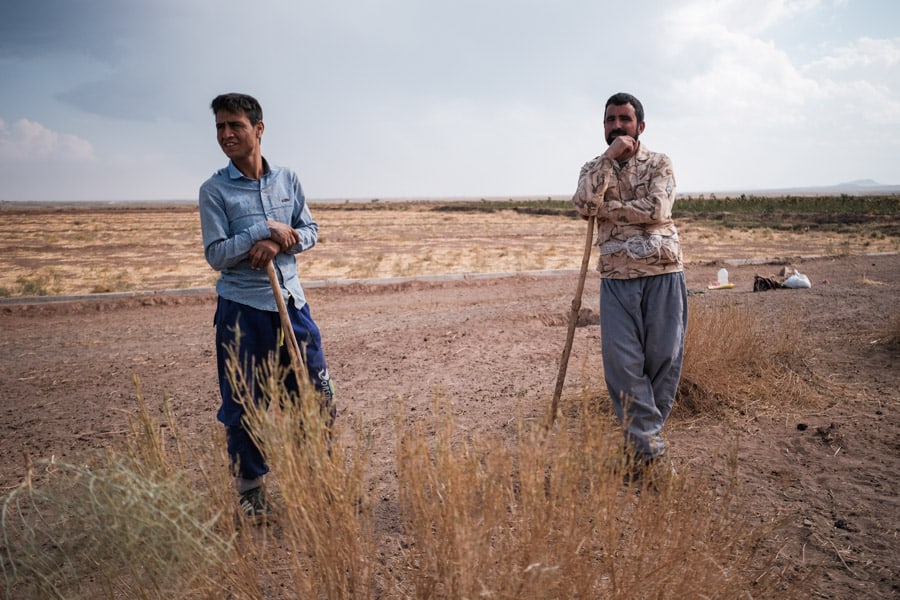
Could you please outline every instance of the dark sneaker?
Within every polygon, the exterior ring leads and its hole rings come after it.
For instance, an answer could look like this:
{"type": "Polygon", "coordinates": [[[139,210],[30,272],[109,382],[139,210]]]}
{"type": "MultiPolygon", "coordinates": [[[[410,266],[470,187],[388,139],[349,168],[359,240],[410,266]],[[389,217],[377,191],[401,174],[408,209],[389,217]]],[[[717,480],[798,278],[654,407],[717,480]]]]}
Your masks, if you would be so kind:
{"type": "Polygon", "coordinates": [[[262,487],[257,487],[240,494],[240,508],[242,513],[251,523],[259,525],[274,522],[273,514],[262,487]]]}
{"type": "Polygon", "coordinates": [[[677,475],[677,471],[673,463],[666,453],[650,459],[634,462],[625,469],[623,483],[638,492],[643,488],[658,492],[661,488],[670,484],[677,475]]]}

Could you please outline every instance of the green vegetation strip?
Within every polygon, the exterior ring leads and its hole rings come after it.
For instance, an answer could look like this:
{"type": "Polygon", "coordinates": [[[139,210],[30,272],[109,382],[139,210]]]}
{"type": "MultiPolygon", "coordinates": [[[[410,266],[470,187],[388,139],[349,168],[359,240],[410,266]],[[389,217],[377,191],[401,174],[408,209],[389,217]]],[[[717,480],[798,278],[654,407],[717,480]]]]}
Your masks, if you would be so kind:
{"type": "MultiPolygon", "coordinates": [[[[677,199],[673,212],[675,220],[692,220],[705,224],[736,228],[766,228],[782,230],[804,230],[815,229],[848,233],[864,231],[883,236],[900,236],[900,195],[854,196],[844,194],[839,196],[766,196],[744,195],[735,197],[697,196],[684,196],[677,199]]],[[[359,204],[354,207],[361,210],[408,209],[417,207],[442,212],[474,212],[489,213],[507,210],[523,214],[554,215],[569,218],[578,218],[569,199],[547,199],[469,200],[439,201],[415,203],[381,203],[359,204]]]]}
{"type": "MultiPolygon", "coordinates": [[[[783,214],[845,215],[850,214],[900,216],[900,195],[887,195],[859,196],[843,194],[836,196],[767,196],[747,195],[718,197],[714,194],[708,196],[702,195],[696,196],[679,196],[675,206],[677,214],[684,216],[736,213],[750,215],[783,214]]],[[[542,199],[531,198],[429,201],[404,201],[356,203],[329,203],[316,206],[317,210],[393,210],[426,209],[443,212],[492,212],[510,210],[529,213],[569,215],[573,214],[571,201],[566,198],[547,197],[542,199]]]]}

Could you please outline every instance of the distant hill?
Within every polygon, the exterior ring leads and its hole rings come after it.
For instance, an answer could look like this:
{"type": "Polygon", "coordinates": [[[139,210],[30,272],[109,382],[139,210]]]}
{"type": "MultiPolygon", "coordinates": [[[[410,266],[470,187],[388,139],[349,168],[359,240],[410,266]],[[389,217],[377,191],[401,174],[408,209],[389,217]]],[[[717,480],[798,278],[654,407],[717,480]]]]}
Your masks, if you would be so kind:
{"type": "Polygon", "coordinates": [[[843,194],[852,195],[895,195],[900,194],[900,184],[881,184],[871,179],[860,179],[827,186],[815,186],[782,188],[708,191],[704,192],[678,192],[682,196],[690,195],[696,196],[700,194],[709,195],[713,193],[718,195],[733,196],[744,194],[762,196],[779,196],[792,195],[796,196],[837,195],[843,194]]]}

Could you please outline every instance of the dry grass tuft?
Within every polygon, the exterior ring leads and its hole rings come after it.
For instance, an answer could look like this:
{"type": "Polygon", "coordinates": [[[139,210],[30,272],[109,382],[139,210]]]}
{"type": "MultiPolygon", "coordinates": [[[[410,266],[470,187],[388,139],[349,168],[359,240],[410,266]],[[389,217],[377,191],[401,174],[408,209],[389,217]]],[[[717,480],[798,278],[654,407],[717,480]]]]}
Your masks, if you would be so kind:
{"type": "Polygon", "coordinates": [[[866,273],[863,273],[861,280],[862,285],[881,286],[885,285],[885,283],[881,281],[870,278],[866,273]]]}
{"type": "Polygon", "coordinates": [[[694,305],[690,306],[690,321],[685,340],[685,356],[676,409],[680,414],[692,416],[721,414],[724,409],[735,409],[741,412],[778,410],[788,403],[794,406],[814,405],[820,401],[823,382],[808,365],[809,352],[802,345],[802,333],[793,328],[778,328],[764,322],[762,316],[745,307],[733,304],[694,305]]]}
{"type": "Polygon", "coordinates": [[[629,598],[772,597],[778,584],[770,559],[758,555],[759,543],[770,532],[763,528],[754,529],[743,516],[734,460],[730,479],[718,488],[709,484],[709,474],[685,473],[674,479],[657,480],[658,487],[638,490],[622,485],[621,467],[628,462],[618,442],[620,437],[604,415],[585,409],[581,418],[551,430],[519,428],[519,436],[511,445],[498,440],[462,441],[451,420],[438,424],[434,436],[421,424],[404,431],[397,448],[403,522],[407,540],[402,554],[404,579],[398,582],[397,597],[412,598],[629,598]]]}
{"type": "Polygon", "coordinates": [[[139,392],[140,410],[131,427],[136,436],[123,452],[106,454],[96,466],[54,463],[34,465],[44,467],[38,477],[32,469],[24,482],[4,497],[0,517],[2,540],[0,557],[7,598],[77,598],[118,597],[151,598],[180,595],[184,590],[212,584],[211,569],[221,564],[231,545],[218,529],[219,514],[211,513],[203,498],[191,486],[182,470],[173,468],[166,457],[163,430],[151,423],[139,392]]]}

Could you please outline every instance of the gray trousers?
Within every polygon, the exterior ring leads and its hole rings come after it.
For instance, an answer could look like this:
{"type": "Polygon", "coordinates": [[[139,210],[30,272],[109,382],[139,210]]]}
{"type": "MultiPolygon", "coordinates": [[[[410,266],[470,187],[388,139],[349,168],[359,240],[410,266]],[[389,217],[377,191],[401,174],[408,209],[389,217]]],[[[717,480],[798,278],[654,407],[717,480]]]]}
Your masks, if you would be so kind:
{"type": "Polygon", "coordinates": [[[616,413],[623,428],[626,442],[639,460],[649,460],[663,455],[666,449],[661,431],[672,409],[681,374],[685,333],[688,319],[686,282],[683,272],[624,280],[602,278],[600,297],[601,348],[606,385],[616,413]]]}

